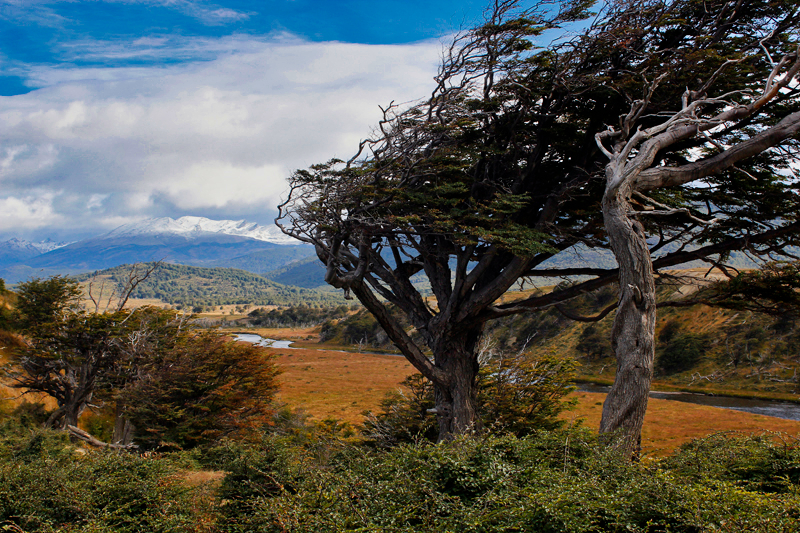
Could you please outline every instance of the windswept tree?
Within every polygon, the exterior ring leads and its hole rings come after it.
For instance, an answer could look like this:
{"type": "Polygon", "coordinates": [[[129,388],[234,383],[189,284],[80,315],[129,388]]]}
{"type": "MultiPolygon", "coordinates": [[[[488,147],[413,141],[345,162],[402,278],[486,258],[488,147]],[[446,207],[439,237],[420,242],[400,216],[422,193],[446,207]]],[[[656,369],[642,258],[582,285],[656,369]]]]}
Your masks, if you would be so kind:
{"type": "Polygon", "coordinates": [[[79,283],[67,276],[55,276],[45,279],[33,279],[18,286],[14,326],[26,337],[25,345],[13,351],[12,386],[28,391],[41,392],[55,399],[58,406],[46,422],[46,426],[64,429],[77,424],[80,416],[90,403],[97,392],[108,386],[113,377],[129,372],[131,358],[127,340],[139,337],[143,334],[142,317],[153,318],[149,311],[125,311],[124,307],[138,284],[145,280],[158,267],[158,263],[144,269],[133,266],[124,284],[105,296],[105,307],[101,313],[99,306],[99,296],[93,293],[93,283],[89,284],[89,298],[95,305],[95,311],[91,313],[85,310],[82,303],[83,291],[79,283]],[[141,328],[134,332],[135,324],[141,328]]]}
{"type": "MultiPolygon", "coordinates": [[[[58,405],[45,422],[46,427],[66,429],[95,444],[126,447],[135,442],[151,448],[166,445],[189,447],[229,434],[243,435],[269,422],[273,412],[272,401],[277,388],[277,369],[272,359],[259,348],[235,342],[219,332],[201,332],[191,327],[187,317],[174,311],[147,306],[134,309],[117,308],[107,312],[87,312],[81,304],[82,292],[74,280],[61,276],[42,280],[36,279],[19,285],[16,323],[25,342],[11,350],[10,385],[26,392],[44,393],[54,399],[58,405]],[[89,406],[114,406],[115,424],[112,443],[106,444],[74,430],[82,414],[89,406]]],[[[120,291],[120,303],[126,302],[131,291],[120,291]]]]}
{"type": "Polygon", "coordinates": [[[264,349],[247,343],[235,342],[216,332],[201,332],[193,331],[179,334],[169,350],[159,351],[141,362],[137,379],[131,380],[116,393],[124,400],[124,416],[136,426],[136,442],[148,448],[170,447],[189,448],[227,436],[244,437],[272,422],[278,371],[271,355],[264,349]]]}
{"type": "Polygon", "coordinates": [[[66,429],[69,425],[76,426],[80,416],[90,403],[106,376],[115,372],[124,356],[120,338],[124,334],[125,324],[131,315],[121,311],[107,314],[87,313],[81,307],[82,292],[77,282],[66,277],[58,276],[43,280],[36,279],[20,284],[18,289],[16,326],[26,339],[24,345],[12,351],[12,386],[26,391],[43,393],[56,400],[57,406],[46,421],[45,426],[66,429]]]}
{"type": "Polygon", "coordinates": [[[617,381],[604,408],[602,432],[623,430],[629,451],[639,438],[652,372],[656,282],[669,278],[664,270],[697,259],[722,268],[731,250],[744,250],[753,255],[778,255],[799,238],[796,162],[798,118],[797,64],[798,1],[655,0],[606,2],[575,37],[556,39],[544,49],[534,46],[588,18],[593,1],[539,2],[528,8],[522,2],[497,0],[488,11],[487,23],[458,37],[446,53],[431,97],[407,108],[387,107],[375,138],[363,141],[356,155],[347,162],[336,160],[296,172],[277,221],[286,233],[315,246],[319,259],[327,266],[326,282],[356,296],[375,317],[405,356],[435,386],[440,438],[470,429],[476,421],[477,344],[488,320],[554,306],[575,320],[596,320],[617,309],[612,344],[618,359],[617,381]],[[619,281],[621,299],[595,317],[574,316],[562,304],[579,295],[619,281]],[[508,302],[499,298],[520,281],[559,276],[583,276],[550,292],[508,302]],[[612,250],[620,268],[601,268],[583,259],[588,249],[612,250]],[[386,309],[387,301],[405,313],[423,344],[417,344],[386,309]],[[418,282],[425,277],[434,300],[424,297],[418,282]],[[561,257],[570,257],[570,267],[552,267],[561,257]]]}

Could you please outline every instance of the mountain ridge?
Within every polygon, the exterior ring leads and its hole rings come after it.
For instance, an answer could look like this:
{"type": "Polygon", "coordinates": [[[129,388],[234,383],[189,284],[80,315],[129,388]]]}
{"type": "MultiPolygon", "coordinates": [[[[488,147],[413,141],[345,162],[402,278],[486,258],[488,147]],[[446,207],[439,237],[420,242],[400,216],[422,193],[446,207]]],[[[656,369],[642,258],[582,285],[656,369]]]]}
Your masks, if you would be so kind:
{"type": "Polygon", "coordinates": [[[313,254],[311,247],[284,235],[279,228],[263,226],[253,222],[224,220],[217,221],[202,217],[186,217],[175,219],[169,217],[153,218],[120,226],[109,232],[54,248],[41,254],[29,247],[15,254],[8,253],[0,263],[0,276],[12,284],[33,276],[70,275],[115,267],[124,264],[154,261],[205,267],[237,267],[258,274],[262,274],[313,254]]]}

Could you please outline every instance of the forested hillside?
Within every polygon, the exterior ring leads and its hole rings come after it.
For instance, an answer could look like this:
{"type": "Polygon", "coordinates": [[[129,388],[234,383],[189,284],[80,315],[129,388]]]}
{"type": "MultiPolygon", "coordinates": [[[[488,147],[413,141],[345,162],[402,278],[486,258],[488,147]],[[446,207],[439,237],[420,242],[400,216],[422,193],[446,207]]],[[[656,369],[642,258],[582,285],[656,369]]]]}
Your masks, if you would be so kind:
{"type": "MultiPolygon", "coordinates": [[[[310,304],[334,304],[343,302],[341,295],[330,290],[310,289],[285,286],[249,272],[230,268],[207,268],[170,264],[161,264],[148,278],[140,283],[132,294],[132,298],[157,299],[169,304],[190,307],[208,307],[232,304],[275,305],[310,304]]],[[[125,284],[133,266],[128,264],[121,266],[76,277],[81,282],[88,282],[94,279],[94,286],[96,290],[104,280],[120,287],[125,284]]],[[[150,264],[142,264],[139,268],[147,268],[150,264]]]]}

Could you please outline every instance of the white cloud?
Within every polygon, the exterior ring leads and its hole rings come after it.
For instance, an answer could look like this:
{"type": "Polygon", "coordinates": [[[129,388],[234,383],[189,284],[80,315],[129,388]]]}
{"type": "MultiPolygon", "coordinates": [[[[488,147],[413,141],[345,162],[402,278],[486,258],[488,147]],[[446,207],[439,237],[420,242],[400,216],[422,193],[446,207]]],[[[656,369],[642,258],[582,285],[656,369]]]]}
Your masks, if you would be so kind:
{"type": "Polygon", "coordinates": [[[58,222],[60,218],[53,210],[54,193],[46,192],[36,196],[0,198],[0,231],[23,229],[27,230],[41,228],[58,222]]]}
{"type": "Polygon", "coordinates": [[[211,207],[222,208],[241,206],[250,206],[270,202],[274,204],[284,188],[283,179],[285,175],[282,168],[272,165],[266,165],[259,167],[236,166],[228,162],[220,161],[207,161],[190,166],[177,175],[171,177],[157,190],[164,193],[177,207],[188,210],[211,207]]]}
{"type": "Polygon", "coordinates": [[[92,194],[89,198],[88,202],[86,204],[86,208],[91,210],[92,209],[97,209],[102,208],[104,201],[108,198],[109,194],[92,194]]]}
{"type": "MultiPolygon", "coordinates": [[[[63,216],[65,223],[80,226],[108,224],[111,216],[126,220],[137,217],[210,213],[233,218],[263,205],[263,223],[269,220],[291,170],[335,157],[350,157],[360,139],[368,135],[380,116],[378,106],[426,96],[430,90],[441,46],[433,42],[412,45],[378,46],[337,43],[311,43],[283,37],[272,40],[236,38],[236,42],[182,42],[185,49],[225,49],[215,60],[149,68],[91,69],[38,69],[39,79],[53,85],[23,95],[0,98],[0,173],[5,193],[16,198],[31,198],[31,188],[69,193],[53,205],[51,216],[63,216]]],[[[160,46],[161,41],[139,41],[141,46],[160,46]]]]}

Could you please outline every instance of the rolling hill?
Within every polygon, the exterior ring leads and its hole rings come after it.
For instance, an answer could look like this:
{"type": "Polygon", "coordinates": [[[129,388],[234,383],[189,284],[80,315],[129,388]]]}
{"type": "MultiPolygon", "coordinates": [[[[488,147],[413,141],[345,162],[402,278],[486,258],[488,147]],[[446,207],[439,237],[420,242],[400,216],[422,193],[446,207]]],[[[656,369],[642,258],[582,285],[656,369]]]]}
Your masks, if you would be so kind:
{"type": "MultiPolygon", "coordinates": [[[[286,286],[272,281],[253,273],[242,270],[229,268],[209,268],[172,264],[162,264],[149,278],[139,284],[132,294],[132,298],[147,299],[156,299],[172,305],[188,307],[209,307],[234,304],[269,305],[295,305],[299,304],[318,305],[329,305],[340,304],[344,301],[340,293],[331,291],[286,286]]],[[[77,281],[84,282],[94,279],[96,287],[102,279],[118,286],[124,284],[133,265],[122,265],[113,268],[76,276],[77,281]]]]}

